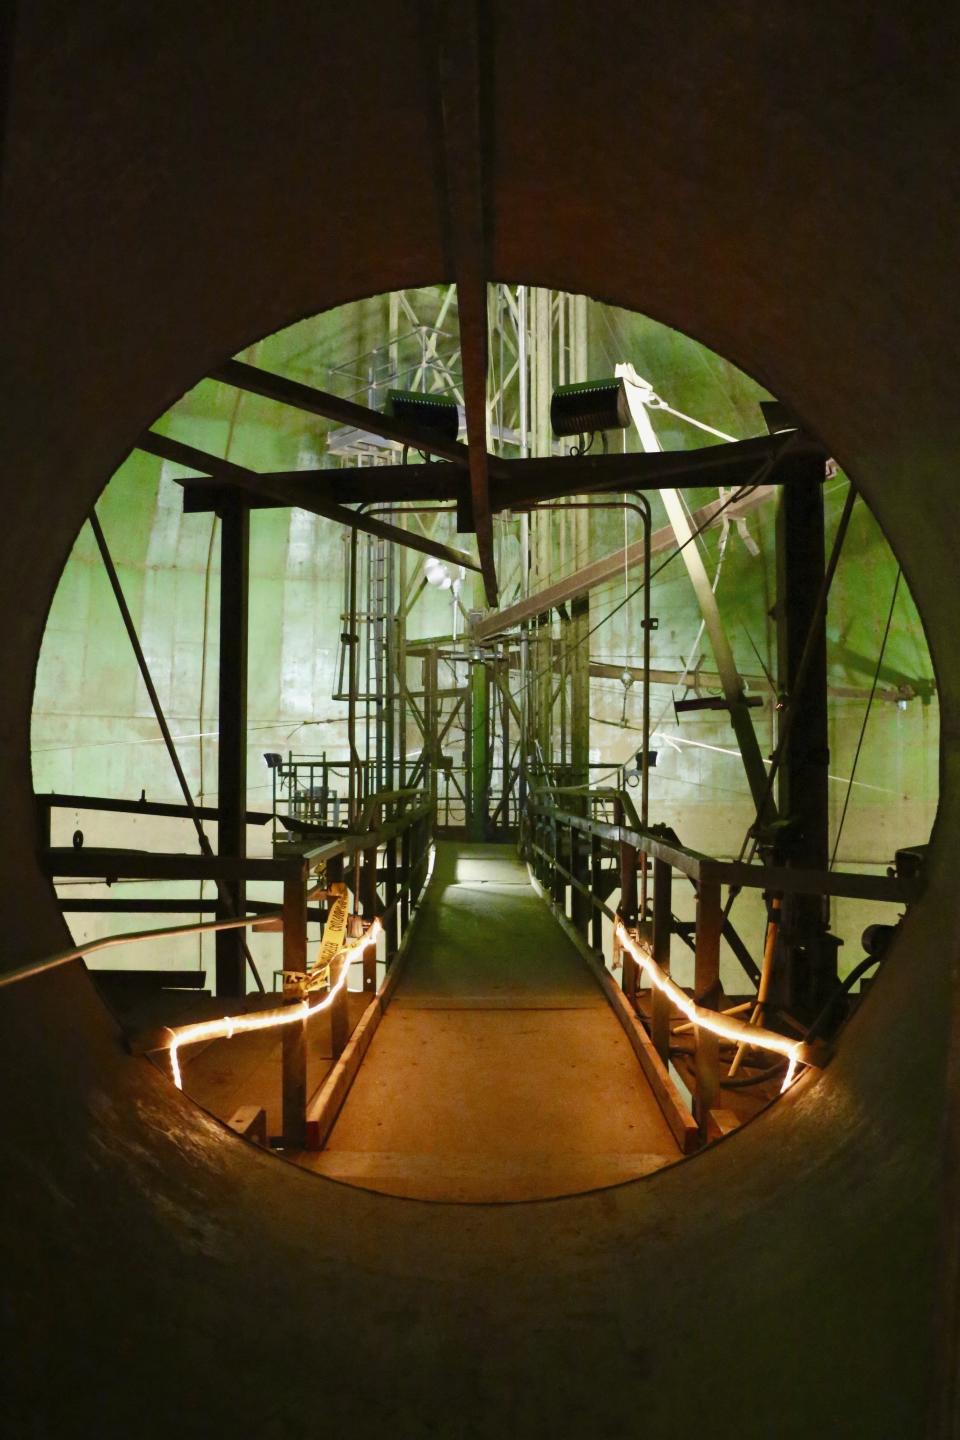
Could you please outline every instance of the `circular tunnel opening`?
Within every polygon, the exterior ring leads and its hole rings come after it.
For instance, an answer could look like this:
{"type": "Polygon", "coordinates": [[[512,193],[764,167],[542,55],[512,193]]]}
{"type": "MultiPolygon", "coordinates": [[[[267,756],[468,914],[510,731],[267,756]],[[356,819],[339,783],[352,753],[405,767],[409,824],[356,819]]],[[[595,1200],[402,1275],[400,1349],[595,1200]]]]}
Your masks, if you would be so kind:
{"type": "Polygon", "coordinates": [[[124,932],[178,928],[178,933],[88,954],[96,985],[136,1046],[170,1073],[170,1034],[198,1025],[174,1052],[185,1092],[239,1132],[335,1179],[422,1198],[496,1200],[571,1193],[644,1175],[734,1130],[775,1099],[794,1070],[821,1065],[868,988],[915,884],[936,807],[939,731],[935,678],[919,617],[886,537],[845,474],[775,398],[721,357],[648,317],[554,290],[489,286],[486,425],[494,605],[480,568],[472,478],[455,454],[468,437],[456,288],[444,285],[377,296],[310,318],[256,343],[177,401],[111,479],[71,553],[49,615],[33,700],[33,770],[49,872],[78,948],[124,932]],[[705,1041],[702,1010],[729,1017],[735,1029],[705,1041]],[[785,1043],[766,1050],[735,1031],[744,1021],[785,1043]],[[324,1015],[273,1025],[270,1017],[299,1003],[324,1015]]]}

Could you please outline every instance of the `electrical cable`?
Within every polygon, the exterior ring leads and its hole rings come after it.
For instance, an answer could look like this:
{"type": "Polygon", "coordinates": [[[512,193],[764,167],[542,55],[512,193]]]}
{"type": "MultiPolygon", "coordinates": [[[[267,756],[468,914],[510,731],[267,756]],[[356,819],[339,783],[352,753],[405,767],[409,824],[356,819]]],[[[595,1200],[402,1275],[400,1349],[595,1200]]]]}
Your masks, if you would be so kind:
{"type": "MultiPolygon", "coordinates": [[[[751,494],[762,481],[754,480],[734,491],[685,541],[669,554],[650,574],[651,583],[689,544],[694,542],[705,529],[709,528],[726,508],[751,494]]],[[[618,602],[585,633],[564,649],[566,655],[583,644],[625,606],[635,596],[644,590],[646,582],[641,582],[626,596],[618,602]]],[[[526,683],[528,687],[538,680],[553,673],[553,666],[532,673],[526,683]]]]}
{"type": "Polygon", "coordinates": [[[902,569],[898,567],[878,657],[854,755],[849,779],[833,848],[828,869],[832,871],[836,860],[850,800],[857,768],[877,688],[893,617],[902,573],[902,569]]]}

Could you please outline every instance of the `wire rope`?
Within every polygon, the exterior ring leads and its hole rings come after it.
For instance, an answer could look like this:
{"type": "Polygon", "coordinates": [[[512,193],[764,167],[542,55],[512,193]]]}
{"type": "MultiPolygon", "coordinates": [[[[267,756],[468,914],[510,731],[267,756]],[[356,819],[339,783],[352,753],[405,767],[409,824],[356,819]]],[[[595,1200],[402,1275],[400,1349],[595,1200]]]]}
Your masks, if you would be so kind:
{"type": "Polygon", "coordinates": [[[902,572],[898,567],[878,657],[854,755],[830,862],[828,867],[832,872],[836,860],[858,765],[872,708],[874,701],[896,604],[902,572]]]}

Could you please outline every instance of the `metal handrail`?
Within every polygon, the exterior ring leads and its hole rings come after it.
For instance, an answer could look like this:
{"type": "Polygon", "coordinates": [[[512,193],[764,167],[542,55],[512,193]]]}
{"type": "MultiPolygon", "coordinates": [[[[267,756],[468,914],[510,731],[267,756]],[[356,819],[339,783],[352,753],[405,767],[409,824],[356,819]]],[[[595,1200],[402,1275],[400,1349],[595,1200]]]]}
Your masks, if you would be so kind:
{"type": "Polygon", "coordinates": [[[282,923],[282,909],[224,921],[201,922],[197,924],[123,933],[98,938],[84,944],[0,974],[0,989],[52,970],[97,951],[151,939],[241,928],[275,920],[279,917],[282,923]]]}
{"type": "MultiPolygon", "coordinates": [[[[848,872],[810,870],[790,867],[758,865],[732,860],[719,859],[668,840],[636,824],[626,825],[597,820],[559,809],[540,798],[541,792],[533,792],[528,799],[529,810],[549,817],[557,824],[595,835],[611,844],[626,844],[652,859],[662,861],[699,883],[703,882],[787,893],[816,894],[899,903],[912,903],[919,891],[919,884],[894,876],[865,875],[848,872]]],[[[611,792],[611,797],[633,810],[628,794],[611,792]]]]}
{"type": "MultiPolygon", "coordinates": [[[[100,937],[0,974],[1,989],[50,971],[99,951],[145,940],[245,928],[270,922],[282,924],[283,910],[262,912],[239,918],[121,933],[100,937]]],[[[362,835],[348,835],[299,854],[309,865],[341,854],[345,856],[392,838],[432,811],[433,804],[427,800],[423,805],[407,812],[389,825],[362,835]]],[[[395,795],[405,795],[413,792],[389,792],[395,795]]]]}

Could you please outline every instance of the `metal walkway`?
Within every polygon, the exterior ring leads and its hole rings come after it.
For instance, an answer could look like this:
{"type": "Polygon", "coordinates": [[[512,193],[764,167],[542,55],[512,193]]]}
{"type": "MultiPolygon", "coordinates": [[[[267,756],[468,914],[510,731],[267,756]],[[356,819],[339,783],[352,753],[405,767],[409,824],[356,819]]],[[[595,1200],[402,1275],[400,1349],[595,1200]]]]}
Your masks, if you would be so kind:
{"type": "Polygon", "coordinates": [[[587,965],[533,890],[513,847],[442,842],[399,985],[323,1151],[301,1157],[303,1163],[329,1177],[390,1194],[429,1200],[516,1201],[571,1194],[634,1179],[679,1158],[679,1151],[621,1027],[587,965]]]}

